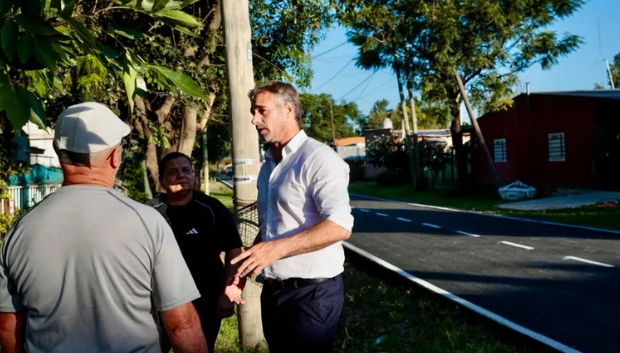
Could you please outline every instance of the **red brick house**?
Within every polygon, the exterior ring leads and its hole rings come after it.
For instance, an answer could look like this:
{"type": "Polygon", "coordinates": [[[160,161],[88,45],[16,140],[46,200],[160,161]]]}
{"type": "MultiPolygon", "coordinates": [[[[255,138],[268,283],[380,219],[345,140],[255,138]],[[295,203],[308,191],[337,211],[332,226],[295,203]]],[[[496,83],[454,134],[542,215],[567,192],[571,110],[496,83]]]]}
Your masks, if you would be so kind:
{"type": "MultiPolygon", "coordinates": [[[[477,119],[501,180],[505,184],[518,180],[539,187],[591,188],[595,189],[620,190],[620,90],[597,90],[593,91],[552,92],[524,94],[517,96],[512,107],[505,111],[487,114],[477,119]]],[[[491,183],[490,172],[483,153],[475,140],[472,145],[472,173],[475,180],[482,183],[491,183]]]]}

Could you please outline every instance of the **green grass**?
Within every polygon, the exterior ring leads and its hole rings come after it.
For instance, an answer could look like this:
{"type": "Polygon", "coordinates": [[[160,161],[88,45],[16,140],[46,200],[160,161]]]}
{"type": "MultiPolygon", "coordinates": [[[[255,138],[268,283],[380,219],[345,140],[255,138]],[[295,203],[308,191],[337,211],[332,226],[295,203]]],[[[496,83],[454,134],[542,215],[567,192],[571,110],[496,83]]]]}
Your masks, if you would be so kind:
{"type": "Polygon", "coordinates": [[[215,198],[222,202],[227,208],[231,209],[233,206],[232,195],[233,197],[233,191],[225,185],[219,182],[210,181],[209,185],[210,195],[215,198]]]}
{"type": "MultiPolygon", "coordinates": [[[[339,325],[334,353],[367,353],[374,352],[407,353],[519,353],[527,351],[504,342],[489,328],[473,318],[471,314],[455,305],[438,302],[419,291],[387,284],[379,278],[362,271],[348,262],[345,267],[344,279],[345,283],[345,302],[339,325]]],[[[223,321],[215,351],[223,353],[265,353],[260,350],[242,350],[238,349],[237,318],[233,317],[223,321]]]]}
{"type": "Polygon", "coordinates": [[[238,332],[238,325],[237,327],[238,320],[236,314],[231,317],[222,321],[222,323],[217,341],[216,340],[215,352],[222,353],[268,353],[268,349],[242,349],[239,347],[238,332]]]}
{"type": "Polygon", "coordinates": [[[526,352],[504,342],[491,330],[455,304],[448,304],[429,297],[420,290],[389,285],[379,278],[362,271],[348,263],[345,267],[345,302],[337,336],[336,352],[343,353],[387,352],[392,353],[463,353],[470,352],[483,353],[526,352]]]}
{"type": "Polygon", "coordinates": [[[576,208],[542,211],[520,211],[500,209],[496,206],[506,202],[486,192],[481,193],[474,191],[458,192],[451,190],[415,191],[410,186],[379,187],[373,182],[363,182],[350,185],[349,190],[352,193],[416,203],[498,214],[579,225],[616,230],[620,230],[620,202],[610,202],[576,208]]]}

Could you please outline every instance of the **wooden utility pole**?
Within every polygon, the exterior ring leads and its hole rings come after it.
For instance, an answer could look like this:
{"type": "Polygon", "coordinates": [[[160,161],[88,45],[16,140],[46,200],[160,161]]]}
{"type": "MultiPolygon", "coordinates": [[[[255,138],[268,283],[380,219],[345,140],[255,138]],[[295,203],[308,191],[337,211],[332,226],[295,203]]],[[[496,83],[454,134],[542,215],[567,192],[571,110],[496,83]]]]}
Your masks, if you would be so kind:
{"type": "Polygon", "coordinates": [[[413,166],[412,171],[415,175],[415,179],[417,184],[413,186],[419,185],[420,179],[420,168],[421,170],[419,158],[420,155],[418,139],[417,116],[415,106],[415,101],[413,93],[413,85],[410,74],[407,70],[407,85],[410,102],[411,113],[412,117],[412,126],[413,148],[413,166]]]}
{"type": "Polygon", "coordinates": [[[330,98],[329,100],[330,112],[331,126],[332,142],[334,149],[336,146],[335,128],[334,126],[334,117],[333,112],[332,99],[330,98]]]}
{"type": "Polygon", "coordinates": [[[412,188],[416,189],[417,185],[417,181],[414,164],[415,164],[415,160],[413,154],[410,138],[409,129],[408,115],[406,109],[406,104],[401,77],[400,67],[396,63],[395,68],[397,78],[400,98],[403,117],[405,124],[405,141],[409,162],[412,184],[412,188]]]}
{"type": "Polygon", "coordinates": [[[499,189],[500,183],[499,178],[494,162],[488,149],[485,142],[484,138],[480,129],[469,100],[463,83],[458,70],[454,67],[454,73],[464,102],[469,116],[476,133],[476,135],[483,149],[489,166],[490,166],[493,176],[494,185],[499,189]]]}
{"type": "MultiPolygon", "coordinates": [[[[234,197],[235,213],[243,242],[245,246],[251,246],[258,233],[255,203],[257,199],[257,178],[259,165],[258,134],[251,123],[250,104],[248,93],[254,86],[252,58],[251,35],[248,0],[221,0],[221,7],[224,33],[230,108],[233,140],[232,144],[234,197]]],[[[260,306],[260,295],[262,288],[252,280],[248,280],[242,296],[246,304],[239,307],[239,334],[242,347],[257,347],[263,340],[260,306]]]]}

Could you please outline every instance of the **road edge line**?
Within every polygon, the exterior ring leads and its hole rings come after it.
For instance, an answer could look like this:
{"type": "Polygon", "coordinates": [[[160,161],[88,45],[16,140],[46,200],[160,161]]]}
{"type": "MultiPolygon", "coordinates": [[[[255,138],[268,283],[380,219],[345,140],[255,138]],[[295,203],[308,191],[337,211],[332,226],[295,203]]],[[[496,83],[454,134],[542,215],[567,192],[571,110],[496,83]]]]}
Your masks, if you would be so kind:
{"type": "Polygon", "coordinates": [[[459,209],[445,207],[414,203],[403,201],[381,198],[359,194],[350,193],[351,196],[360,197],[375,200],[396,203],[428,208],[453,212],[465,213],[491,217],[507,219],[525,222],[543,224],[557,226],[601,232],[620,235],[620,231],[607,229],[576,225],[549,221],[545,221],[526,218],[515,217],[498,214],[493,214],[474,211],[459,209]]]}
{"type": "Polygon", "coordinates": [[[499,324],[535,340],[559,351],[563,353],[583,353],[543,335],[526,328],[490,311],[468,301],[411,274],[388,262],[360,248],[343,240],[343,246],[349,250],[371,261],[384,268],[396,273],[410,281],[450,300],[473,311],[478,314],[483,316],[499,324]]]}

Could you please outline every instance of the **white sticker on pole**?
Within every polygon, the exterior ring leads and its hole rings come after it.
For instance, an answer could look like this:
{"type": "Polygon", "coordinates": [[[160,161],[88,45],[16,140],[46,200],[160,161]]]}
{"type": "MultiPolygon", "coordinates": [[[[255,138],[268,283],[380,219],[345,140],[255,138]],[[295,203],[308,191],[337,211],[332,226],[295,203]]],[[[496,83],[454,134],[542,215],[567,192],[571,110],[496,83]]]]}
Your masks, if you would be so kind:
{"type": "Polygon", "coordinates": [[[252,46],[251,42],[247,42],[247,58],[249,62],[251,62],[253,61],[252,50],[252,46]]]}
{"type": "Polygon", "coordinates": [[[233,161],[233,165],[237,166],[248,165],[259,164],[259,161],[255,159],[234,159],[233,161]]]}
{"type": "Polygon", "coordinates": [[[256,183],[257,181],[257,175],[246,175],[242,176],[234,176],[233,178],[234,184],[243,184],[256,183]]]}

